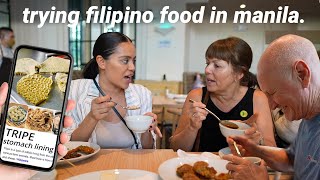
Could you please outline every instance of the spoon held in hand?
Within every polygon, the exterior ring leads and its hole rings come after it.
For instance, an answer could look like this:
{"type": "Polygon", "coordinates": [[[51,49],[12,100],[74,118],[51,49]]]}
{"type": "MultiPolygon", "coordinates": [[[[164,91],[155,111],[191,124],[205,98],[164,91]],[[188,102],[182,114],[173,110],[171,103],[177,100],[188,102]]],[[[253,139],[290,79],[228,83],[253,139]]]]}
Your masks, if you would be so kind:
{"type": "MultiPolygon", "coordinates": [[[[215,114],[208,109],[206,108],[202,108],[212,115],[218,120],[220,121],[218,122],[225,126],[229,128],[236,129],[240,128],[239,127],[238,125],[234,123],[227,120],[223,120],[223,121],[215,114]]],[[[197,102],[191,99],[189,99],[189,102],[193,103],[197,102]]]]}

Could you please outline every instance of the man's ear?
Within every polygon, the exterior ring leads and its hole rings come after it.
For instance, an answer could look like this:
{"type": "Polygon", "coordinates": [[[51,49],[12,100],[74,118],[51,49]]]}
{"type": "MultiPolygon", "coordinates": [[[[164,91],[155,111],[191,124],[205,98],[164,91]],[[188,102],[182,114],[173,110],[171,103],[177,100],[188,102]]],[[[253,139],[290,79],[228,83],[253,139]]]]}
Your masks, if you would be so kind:
{"type": "Polygon", "coordinates": [[[296,61],[294,65],[294,71],[298,76],[298,80],[300,81],[303,88],[307,88],[309,85],[311,78],[311,74],[310,70],[308,66],[304,61],[300,60],[298,61],[296,61]]]}
{"type": "Polygon", "coordinates": [[[100,55],[99,54],[96,58],[96,62],[97,62],[99,68],[101,69],[105,69],[105,62],[104,58],[100,55]]]}

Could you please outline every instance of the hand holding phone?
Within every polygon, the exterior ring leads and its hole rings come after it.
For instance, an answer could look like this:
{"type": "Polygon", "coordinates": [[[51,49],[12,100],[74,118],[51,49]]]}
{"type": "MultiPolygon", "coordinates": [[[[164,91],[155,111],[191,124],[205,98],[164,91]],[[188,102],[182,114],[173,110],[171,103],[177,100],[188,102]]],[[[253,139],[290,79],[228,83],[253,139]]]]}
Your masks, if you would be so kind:
{"type": "MultiPolygon", "coordinates": [[[[54,168],[57,157],[57,153],[59,140],[58,136],[61,131],[61,120],[64,116],[71,74],[72,58],[68,53],[52,50],[27,46],[21,46],[16,49],[10,80],[9,95],[4,110],[4,121],[2,121],[2,129],[0,159],[1,163],[44,171],[48,171],[54,168]],[[55,122],[59,127],[53,128],[55,115],[59,115],[60,122],[55,122]]],[[[64,155],[64,148],[59,145],[59,152],[64,155]]],[[[66,141],[66,137],[61,137],[62,141],[66,141]]],[[[70,118],[67,124],[65,125],[70,125],[70,118]]]]}

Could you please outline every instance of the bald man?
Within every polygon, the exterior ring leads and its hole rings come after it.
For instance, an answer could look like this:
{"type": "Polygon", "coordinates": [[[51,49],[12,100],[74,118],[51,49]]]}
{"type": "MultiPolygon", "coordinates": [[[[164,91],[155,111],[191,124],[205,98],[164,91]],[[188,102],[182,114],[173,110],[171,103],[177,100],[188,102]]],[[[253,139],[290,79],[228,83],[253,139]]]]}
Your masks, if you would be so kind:
{"type": "MultiPolygon", "coordinates": [[[[272,109],[278,108],[282,109],[287,119],[293,121],[302,119],[297,136],[295,140],[288,149],[270,149],[257,145],[244,137],[234,137],[228,138],[229,147],[235,152],[233,146],[233,141],[236,141],[240,146],[242,155],[249,156],[257,156],[262,158],[272,168],[278,171],[289,172],[294,172],[294,179],[311,180],[320,180],[320,76],[320,64],[316,49],[310,40],[294,35],[285,35],[272,42],[262,55],[258,64],[258,72],[257,76],[261,89],[268,97],[270,105],[272,109]]],[[[227,169],[232,171],[233,179],[268,179],[267,171],[264,165],[257,166],[241,158],[231,155],[222,157],[232,162],[227,165],[227,169]]]]}

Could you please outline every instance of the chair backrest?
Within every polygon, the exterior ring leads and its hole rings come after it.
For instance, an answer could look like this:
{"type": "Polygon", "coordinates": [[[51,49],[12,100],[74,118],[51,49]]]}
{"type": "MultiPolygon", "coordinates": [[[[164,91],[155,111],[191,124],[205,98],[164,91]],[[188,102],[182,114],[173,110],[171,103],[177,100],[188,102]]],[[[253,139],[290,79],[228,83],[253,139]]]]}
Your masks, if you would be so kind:
{"type": "Polygon", "coordinates": [[[72,80],[80,79],[83,78],[82,70],[73,70],[72,76],[72,80]]]}
{"type": "MultiPolygon", "coordinates": [[[[184,72],[183,75],[183,94],[188,94],[192,89],[194,83],[195,77],[196,76],[198,72],[184,72]]],[[[205,85],[205,75],[204,73],[200,73],[202,80],[203,78],[203,82],[205,85]]]]}

